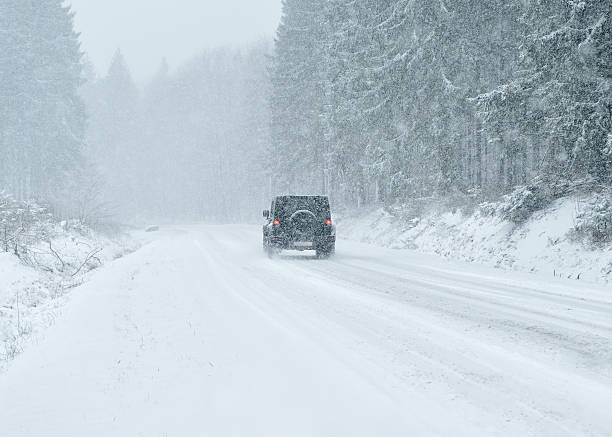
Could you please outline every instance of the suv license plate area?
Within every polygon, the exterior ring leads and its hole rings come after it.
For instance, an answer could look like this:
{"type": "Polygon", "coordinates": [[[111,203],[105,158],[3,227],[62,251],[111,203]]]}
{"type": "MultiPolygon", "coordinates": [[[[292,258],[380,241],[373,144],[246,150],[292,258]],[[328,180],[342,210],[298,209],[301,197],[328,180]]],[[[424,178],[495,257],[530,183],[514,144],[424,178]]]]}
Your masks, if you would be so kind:
{"type": "Polygon", "coordinates": [[[312,247],[313,245],[313,243],[311,242],[295,242],[294,245],[296,247],[312,247]]]}

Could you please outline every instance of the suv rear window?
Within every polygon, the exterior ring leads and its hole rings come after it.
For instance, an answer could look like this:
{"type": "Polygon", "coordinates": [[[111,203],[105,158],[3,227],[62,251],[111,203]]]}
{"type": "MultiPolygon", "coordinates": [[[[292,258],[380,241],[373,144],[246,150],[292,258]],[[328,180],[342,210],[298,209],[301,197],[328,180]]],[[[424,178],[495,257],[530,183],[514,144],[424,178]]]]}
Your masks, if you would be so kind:
{"type": "Polygon", "coordinates": [[[329,201],[327,197],[319,196],[291,196],[289,197],[280,197],[276,198],[274,216],[281,220],[289,218],[293,213],[299,210],[307,210],[313,213],[318,218],[322,220],[331,219],[329,201]]]}

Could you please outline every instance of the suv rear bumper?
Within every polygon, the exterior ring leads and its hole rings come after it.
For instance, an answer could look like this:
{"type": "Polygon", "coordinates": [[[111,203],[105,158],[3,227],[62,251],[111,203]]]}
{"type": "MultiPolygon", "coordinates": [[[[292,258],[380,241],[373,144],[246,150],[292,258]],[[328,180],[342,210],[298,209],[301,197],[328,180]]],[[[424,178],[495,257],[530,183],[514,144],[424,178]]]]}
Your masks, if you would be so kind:
{"type": "Polygon", "coordinates": [[[296,241],[279,236],[271,236],[270,239],[269,244],[272,248],[284,250],[300,250],[298,251],[311,250],[324,251],[333,249],[335,245],[336,239],[335,235],[327,235],[325,236],[315,237],[313,241],[296,241]]]}

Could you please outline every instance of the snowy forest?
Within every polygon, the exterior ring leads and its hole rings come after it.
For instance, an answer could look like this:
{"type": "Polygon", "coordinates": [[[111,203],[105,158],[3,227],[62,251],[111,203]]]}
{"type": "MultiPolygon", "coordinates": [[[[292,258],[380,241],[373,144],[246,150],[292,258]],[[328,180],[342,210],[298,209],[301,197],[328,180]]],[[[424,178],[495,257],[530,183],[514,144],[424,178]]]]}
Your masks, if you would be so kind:
{"type": "Polygon", "coordinates": [[[403,0],[285,0],[283,21],[278,33],[272,78],[272,169],[279,187],[294,188],[309,180],[311,189],[328,192],[345,202],[360,203],[404,201],[411,198],[453,195],[459,193],[495,196],[532,181],[589,180],[608,185],[612,180],[612,1],[500,1],[447,0],[425,1],[403,0]]]}
{"type": "Polygon", "coordinates": [[[267,184],[261,174],[263,152],[269,144],[268,78],[267,65],[272,43],[265,41],[253,43],[247,47],[210,50],[200,54],[171,74],[164,60],[153,80],[142,88],[133,81],[126,59],[118,49],[106,76],[98,77],[80,47],[79,36],[74,29],[74,12],[60,0],[24,1],[1,0],[0,5],[0,93],[3,103],[0,114],[0,190],[20,201],[35,200],[50,207],[58,215],[87,221],[138,219],[142,217],[167,218],[242,220],[261,206],[267,184]]]}
{"type": "Polygon", "coordinates": [[[32,199],[51,205],[58,214],[82,217],[201,219],[228,221],[254,220],[273,193],[327,193],[337,205],[393,204],[418,199],[470,196],[484,202],[526,185],[607,187],[612,181],[612,0],[584,0],[477,1],[471,0],[283,0],[283,17],[274,41],[263,40],[243,47],[208,49],[176,69],[161,60],[155,79],[144,85],[134,83],[127,60],[118,49],[107,74],[98,77],[83,52],[73,23],[75,14],[60,0],[0,1],[0,98],[0,189],[19,200],[32,199]]]}
{"type": "Polygon", "coordinates": [[[612,437],[612,0],[0,0],[0,437],[141,436],[357,437],[470,436],[612,437]]]}
{"type": "Polygon", "coordinates": [[[86,144],[88,158],[95,163],[100,175],[100,187],[105,194],[106,203],[118,208],[122,217],[152,217],[160,219],[203,219],[237,222],[252,219],[253,213],[259,210],[265,195],[266,182],[262,174],[262,153],[269,143],[266,56],[270,49],[266,41],[239,49],[220,49],[207,51],[172,73],[164,60],[152,82],[141,91],[133,81],[126,61],[120,51],[116,53],[107,76],[100,79],[91,78],[83,88],[83,95],[88,108],[89,126],[86,144]]]}

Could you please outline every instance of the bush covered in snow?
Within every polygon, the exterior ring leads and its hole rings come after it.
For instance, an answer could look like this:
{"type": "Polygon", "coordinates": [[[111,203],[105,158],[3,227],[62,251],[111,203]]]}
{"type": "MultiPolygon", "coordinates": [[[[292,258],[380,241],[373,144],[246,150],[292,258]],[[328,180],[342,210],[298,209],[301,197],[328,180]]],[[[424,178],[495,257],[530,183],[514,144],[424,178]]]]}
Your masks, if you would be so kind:
{"type": "Polygon", "coordinates": [[[39,268],[46,271],[73,275],[85,267],[90,269],[101,263],[94,255],[102,249],[91,243],[96,239],[94,231],[78,221],[60,221],[45,207],[32,202],[17,201],[9,195],[0,193],[0,252],[10,253],[17,256],[24,264],[39,268]]]}
{"type": "MultiPolygon", "coordinates": [[[[593,179],[585,179],[577,181],[572,181],[564,179],[551,180],[547,178],[538,177],[528,184],[516,187],[511,193],[502,197],[500,201],[480,203],[480,211],[485,215],[496,216],[516,224],[523,224],[536,212],[546,209],[557,200],[581,193],[594,193],[602,191],[602,186],[597,184],[593,179]]],[[[606,195],[602,193],[601,200],[606,199],[606,195]]]]}
{"type": "Polygon", "coordinates": [[[18,202],[8,194],[0,193],[0,250],[4,252],[11,252],[23,259],[29,258],[30,248],[42,241],[49,239],[51,236],[54,223],[52,215],[46,208],[31,202],[18,202]]]}
{"type": "Polygon", "coordinates": [[[119,233],[104,235],[77,221],[60,220],[51,213],[49,209],[32,202],[21,202],[6,194],[0,193],[0,372],[4,362],[8,361],[21,351],[23,342],[33,333],[51,322],[54,309],[69,290],[82,283],[87,272],[134,249],[137,244],[131,239],[123,239],[119,233]]]}
{"type": "Polygon", "coordinates": [[[488,215],[495,215],[514,223],[519,224],[526,222],[534,212],[544,209],[554,201],[568,195],[572,189],[572,184],[566,180],[556,181],[552,181],[541,178],[536,178],[530,183],[526,185],[516,187],[512,193],[504,196],[500,202],[486,203],[482,203],[481,208],[482,212],[488,215]]]}
{"type": "Polygon", "coordinates": [[[612,190],[605,190],[605,191],[590,198],[588,202],[583,205],[576,218],[576,224],[572,234],[574,238],[582,240],[587,239],[591,244],[600,245],[604,245],[612,243],[612,190]]]}

